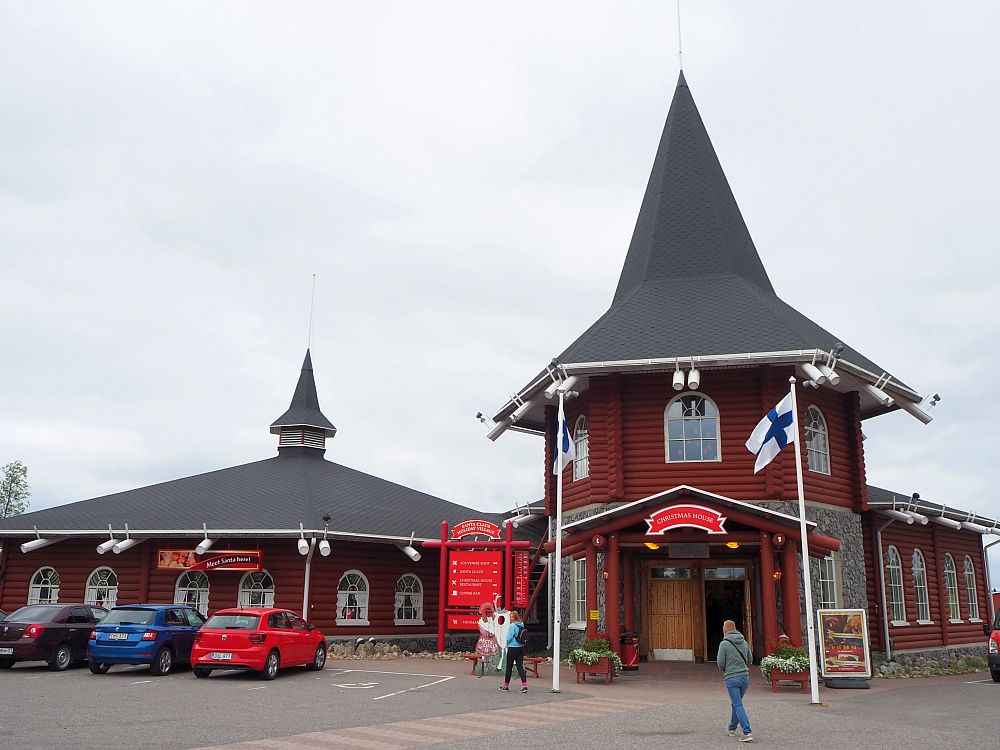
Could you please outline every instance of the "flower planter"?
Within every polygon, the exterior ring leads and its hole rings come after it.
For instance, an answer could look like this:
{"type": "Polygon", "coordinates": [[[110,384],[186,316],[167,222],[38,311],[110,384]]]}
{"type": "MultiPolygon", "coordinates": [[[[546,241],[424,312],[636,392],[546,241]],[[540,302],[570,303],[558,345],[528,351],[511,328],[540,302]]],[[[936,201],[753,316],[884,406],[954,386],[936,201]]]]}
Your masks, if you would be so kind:
{"type": "Polygon", "coordinates": [[[786,672],[776,669],[772,669],[770,673],[771,688],[773,692],[777,692],[779,681],[796,682],[800,684],[803,692],[808,692],[809,671],[793,672],[786,672]]]}
{"type": "Polygon", "coordinates": [[[609,657],[600,657],[595,664],[587,664],[577,661],[575,664],[577,683],[581,682],[581,676],[586,682],[586,675],[604,675],[606,685],[614,678],[614,667],[609,657]]]}

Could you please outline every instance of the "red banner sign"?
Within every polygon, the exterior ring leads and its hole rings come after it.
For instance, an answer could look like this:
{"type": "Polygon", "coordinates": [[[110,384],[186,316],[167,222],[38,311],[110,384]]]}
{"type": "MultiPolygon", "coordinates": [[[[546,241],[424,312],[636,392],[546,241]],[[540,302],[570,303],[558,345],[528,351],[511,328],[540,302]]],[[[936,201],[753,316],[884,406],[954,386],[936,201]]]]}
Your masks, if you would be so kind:
{"type": "Polygon", "coordinates": [[[502,551],[476,551],[452,550],[449,554],[449,571],[447,593],[447,606],[479,606],[485,602],[491,602],[502,593],[503,555],[502,551]]]}
{"type": "Polygon", "coordinates": [[[725,534],[724,522],[728,519],[719,512],[703,506],[688,504],[670,506],[657,511],[645,520],[649,528],[647,534],[662,534],[671,529],[685,527],[701,529],[711,534],[725,534]]]}
{"type": "Polygon", "coordinates": [[[447,627],[451,630],[477,630],[480,617],[478,614],[449,614],[447,617],[447,627]]]}
{"type": "Polygon", "coordinates": [[[513,553],[513,606],[518,607],[526,607],[530,597],[530,552],[527,550],[515,550],[513,553]]]}
{"type": "Polygon", "coordinates": [[[262,554],[259,550],[231,550],[209,551],[199,556],[192,550],[159,549],[157,559],[157,570],[241,571],[246,572],[258,572],[263,569],[262,554]]]}
{"type": "Polygon", "coordinates": [[[465,521],[455,525],[452,530],[452,539],[459,539],[473,535],[481,535],[489,537],[491,539],[501,539],[500,526],[488,521],[474,519],[465,521]]]}

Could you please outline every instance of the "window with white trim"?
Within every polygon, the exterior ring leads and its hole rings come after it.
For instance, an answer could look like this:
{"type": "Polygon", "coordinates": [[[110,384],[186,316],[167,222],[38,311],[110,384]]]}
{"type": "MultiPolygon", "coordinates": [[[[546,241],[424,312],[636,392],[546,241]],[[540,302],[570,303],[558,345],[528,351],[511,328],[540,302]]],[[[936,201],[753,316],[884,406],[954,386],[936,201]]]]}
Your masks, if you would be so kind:
{"type": "Polygon", "coordinates": [[[174,604],[187,604],[203,615],[207,616],[210,586],[207,574],[203,571],[186,571],[179,576],[175,588],[174,604]]]}
{"type": "Polygon", "coordinates": [[[954,560],[950,553],[946,553],[944,560],[944,576],[949,620],[961,620],[958,589],[957,572],[954,560]]]}
{"type": "Polygon", "coordinates": [[[118,580],[114,571],[107,567],[101,567],[92,572],[87,581],[85,593],[84,603],[109,609],[115,606],[118,590],[118,580]]]}
{"type": "Polygon", "coordinates": [[[708,397],[698,393],[689,393],[675,397],[668,405],[664,413],[666,449],[666,462],[719,461],[721,456],[719,420],[719,412],[714,402],[708,397]]]}
{"type": "Polygon", "coordinates": [[[807,452],[808,471],[830,475],[829,441],[827,423],[818,407],[811,405],[807,408],[804,432],[807,452]]]}
{"type": "Polygon", "coordinates": [[[576,421],[574,429],[574,449],[575,453],[573,461],[573,481],[589,476],[589,435],[588,422],[586,416],[581,415],[576,421]]]}
{"type": "Polygon", "coordinates": [[[337,626],[369,626],[368,614],[369,588],[368,581],[364,574],[357,570],[351,570],[344,573],[338,584],[337,607],[337,626]]]}
{"type": "Polygon", "coordinates": [[[571,602],[570,627],[585,627],[587,618],[586,597],[586,579],[587,571],[585,558],[571,560],[571,602]]]}
{"type": "Polygon", "coordinates": [[[967,593],[968,617],[972,620],[979,620],[979,610],[977,590],[974,565],[971,557],[967,555],[964,560],[964,571],[967,593]]]}
{"type": "Polygon", "coordinates": [[[832,553],[819,561],[819,608],[828,609],[834,609],[838,607],[837,565],[836,554],[832,553]]]}
{"type": "Polygon", "coordinates": [[[58,602],[60,582],[60,577],[56,570],[50,567],[42,567],[32,576],[29,586],[27,605],[40,604],[54,604],[58,602]]]}
{"type": "Polygon", "coordinates": [[[419,578],[412,574],[404,574],[397,582],[396,586],[394,608],[395,606],[395,625],[423,625],[423,591],[422,584],[419,578]]]}
{"type": "Polygon", "coordinates": [[[890,545],[887,550],[886,561],[886,574],[891,620],[898,623],[905,623],[906,619],[901,558],[896,547],[890,545]]]}
{"type": "Polygon", "coordinates": [[[272,576],[264,570],[259,572],[246,573],[240,583],[239,591],[238,606],[243,607],[274,607],[275,585],[272,576]]]}
{"type": "Polygon", "coordinates": [[[913,581],[918,623],[927,623],[931,621],[925,559],[920,549],[915,547],[912,557],[912,567],[913,581]]]}

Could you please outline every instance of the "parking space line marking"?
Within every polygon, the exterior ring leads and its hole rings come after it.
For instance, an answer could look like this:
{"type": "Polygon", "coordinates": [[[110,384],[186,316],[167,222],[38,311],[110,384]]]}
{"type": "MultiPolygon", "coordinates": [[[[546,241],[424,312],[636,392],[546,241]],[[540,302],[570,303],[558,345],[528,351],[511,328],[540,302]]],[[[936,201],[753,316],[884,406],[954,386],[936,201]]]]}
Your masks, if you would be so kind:
{"type": "Polygon", "coordinates": [[[248,690],[256,690],[265,689],[268,687],[266,686],[255,686],[257,687],[248,688],[248,690]]]}
{"type": "Polygon", "coordinates": [[[131,685],[135,685],[139,684],[150,683],[154,681],[152,680],[143,680],[141,681],[137,681],[129,683],[131,685]]]}
{"type": "Polygon", "coordinates": [[[992,678],[987,678],[987,679],[972,681],[965,682],[965,684],[980,684],[982,683],[993,682],[992,678]]]}
{"type": "Polygon", "coordinates": [[[375,697],[373,700],[378,700],[399,695],[404,693],[429,687],[451,680],[456,678],[453,676],[448,676],[430,683],[428,683],[411,688],[380,696],[375,697]]]}

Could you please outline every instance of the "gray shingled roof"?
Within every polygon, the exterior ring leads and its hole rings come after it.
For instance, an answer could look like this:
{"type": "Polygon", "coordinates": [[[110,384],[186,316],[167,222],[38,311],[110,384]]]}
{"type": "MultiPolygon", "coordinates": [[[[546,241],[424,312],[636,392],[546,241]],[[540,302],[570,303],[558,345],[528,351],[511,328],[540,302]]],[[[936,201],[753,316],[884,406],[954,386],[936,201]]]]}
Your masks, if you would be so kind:
{"type": "Polygon", "coordinates": [[[0,531],[41,529],[58,530],[105,530],[110,522],[119,531],[127,523],[132,530],[198,530],[206,523],[209,529],[298,529],[300,522],[308,529],[323,529],[322,515],[331,515],[331,531],[375,535],[407,537],[415,531],[418,538],[439,538],[441,521],[456,522],[470,518],[483,518],[500,524],[504,515],[486,514],[323,459],[319,452],[302,449],[273,458],[38,511],[0,521],[0,531]]]}
{"type": "Polygon", "coordinates": [[[310,351],[307,349],[298,381],[288,410],[271,424],[271,433],[279,434],[281,427],[298,426],[308,426],[323,429],[328,437],[334,437],[337,428],[323,415],[319,405],[312,364],[310,351]]]}
{"type": "MultiPolygon", "coordinates": [[[[839,339],[776,297],[682,72],[674,94],[615,296],[609,310],[557,358],[561,363],[573,363],[819,349],[830,350],[839,339]]],[[[884,369],[847,346],[842,357],[877,374],[884,369]]]]}

